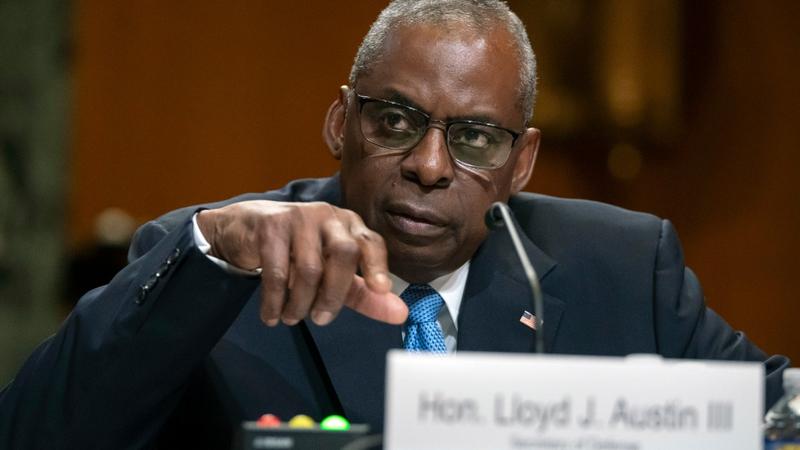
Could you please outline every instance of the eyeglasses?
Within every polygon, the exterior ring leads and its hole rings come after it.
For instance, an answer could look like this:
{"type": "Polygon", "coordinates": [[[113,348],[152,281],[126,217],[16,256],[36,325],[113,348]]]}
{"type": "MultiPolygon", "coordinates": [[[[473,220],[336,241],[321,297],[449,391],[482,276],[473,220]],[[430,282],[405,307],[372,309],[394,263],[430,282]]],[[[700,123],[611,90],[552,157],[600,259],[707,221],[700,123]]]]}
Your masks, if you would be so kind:
{"type": "Polygon", "coordinates": [[[521,133],[487,123],[469,120],[457,120],[445,122],[431,119],[430,115],[413,107],[391,101],[356,94],[359,104],[361,133],[368,142],[387,149],[407,151],[416,146],[422,139],[431,126],[445,130],[447,148],[451,156],[457,161],[468,166],[485,169],[496,169],[505,164],[517,139],[521,133]]]}

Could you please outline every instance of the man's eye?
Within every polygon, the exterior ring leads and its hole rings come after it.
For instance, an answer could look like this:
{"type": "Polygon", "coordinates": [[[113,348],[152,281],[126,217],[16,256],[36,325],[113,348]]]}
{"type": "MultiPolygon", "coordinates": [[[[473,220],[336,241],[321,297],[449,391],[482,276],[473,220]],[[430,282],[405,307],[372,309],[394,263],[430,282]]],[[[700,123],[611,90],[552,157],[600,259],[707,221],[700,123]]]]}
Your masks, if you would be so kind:
{"type": "Polygon", "coordinates": [[[383,113],[379,118],[380,123],[386,128],[393,131],[409,131],[412,127],[409,119],[404,112],[396,110],[388,110],[383,112],[383,113]]]}
{"type": "Polygon", "coordinates": [[[477,128],[469,128],[461,130],[457,135],[455,135],[453,140],[455,144],[466,145],[477,148],[485,148],[491,145],[494,141],[491,135],[477,128]]]}

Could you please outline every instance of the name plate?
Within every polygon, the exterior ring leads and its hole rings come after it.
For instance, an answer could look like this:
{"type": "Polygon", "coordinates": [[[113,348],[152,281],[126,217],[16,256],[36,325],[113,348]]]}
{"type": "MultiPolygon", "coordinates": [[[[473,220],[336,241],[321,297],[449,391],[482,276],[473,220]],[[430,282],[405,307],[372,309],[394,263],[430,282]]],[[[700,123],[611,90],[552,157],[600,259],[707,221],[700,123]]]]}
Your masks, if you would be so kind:
{"type": "Polygon", "coordinates": [[[762,448],[763,386],[764,369],[761,363],[706,362],[662,359],[656,356],[636,356],[625,358],[598,357],[542,356],[490,353],[461,353],[449,356],[391,351],[388,356],[384,444],[387,450],[414,449],[579,449],[583,450],[732,449],[753,450],[762,448]]]}

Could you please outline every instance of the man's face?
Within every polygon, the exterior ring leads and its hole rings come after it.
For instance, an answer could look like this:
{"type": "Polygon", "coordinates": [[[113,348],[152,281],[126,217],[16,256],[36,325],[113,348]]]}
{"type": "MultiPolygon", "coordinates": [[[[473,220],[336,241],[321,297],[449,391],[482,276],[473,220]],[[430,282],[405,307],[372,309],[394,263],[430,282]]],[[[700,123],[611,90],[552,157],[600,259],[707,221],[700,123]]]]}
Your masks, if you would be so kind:
{"type": "MultiPolygon", "coordinates": [[[[410,282],[426,282],[454,270],[471,258],[487,234],[483,218],[485,212],[494,201],[506,201],[510,194],[522,189],[530,176],[538,142],[538,130],[528,129],[518,139],[507,162],[501,167],[493,170],[469,168],[456,162],[448,152],[444,129],[430,128],[419,143],[407,152],[388,151],[365,140],[359,125],[359,104],[353,92],[343,91],[339,101],[340,113],[338,132],[341,148],[332,148],[334,155],[341,158],[341,177],[344,205],[358,213],[369,227],[383,236],[388,249],[390,271],[410,282]]],[[[519,67],[509,36],[502,29],[479,36],[460,27],[438,27],[423,25],[401,28],[388,38],[382,58],[365,74],[358,79],[355,91],[361,95],[398,102],[425,111],[435,120],[468,119],[491,123],[517,131],[524,130],[524,117],[518,100],[519,67]]]]}

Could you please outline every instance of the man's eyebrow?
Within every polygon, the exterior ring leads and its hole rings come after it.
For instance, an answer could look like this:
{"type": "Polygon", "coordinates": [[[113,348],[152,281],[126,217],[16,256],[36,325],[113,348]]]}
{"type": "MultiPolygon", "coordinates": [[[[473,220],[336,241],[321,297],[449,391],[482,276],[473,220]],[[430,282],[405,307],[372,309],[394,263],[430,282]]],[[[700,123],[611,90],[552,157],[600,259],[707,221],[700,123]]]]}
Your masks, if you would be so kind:
{"type": "Polygon", "coordinates": [[[501,124],[495,119],[489,116],[483,115],[476,115],[472,114],[474,115],[448,117],[448,121],[467,121],[482,122],[488,124],[496,125],[501,126],[501,124]]]}
{"type": "Polygon", "coordinates": [[[428,112],[423,109],[420,105],[396,90],[390,90],[386,92],[389,94],[385,96],[384,99],[414,108],[424,112],[427,114],[428,112]]]}
{"type": "MultiPolygon", "coordinates": [[[[383,99],[387,100],[414,108],[427,114],[429,114],[429,112],[415,102],[398,91],[394,90],[389,90],[383,99]]],[[[496,118],[487,115],[477,114],[471,114],[469,115],[449,116],[444,120],[449,121],[470,121],[481,122],[489,124],[500,125],[496,118]]]]}

